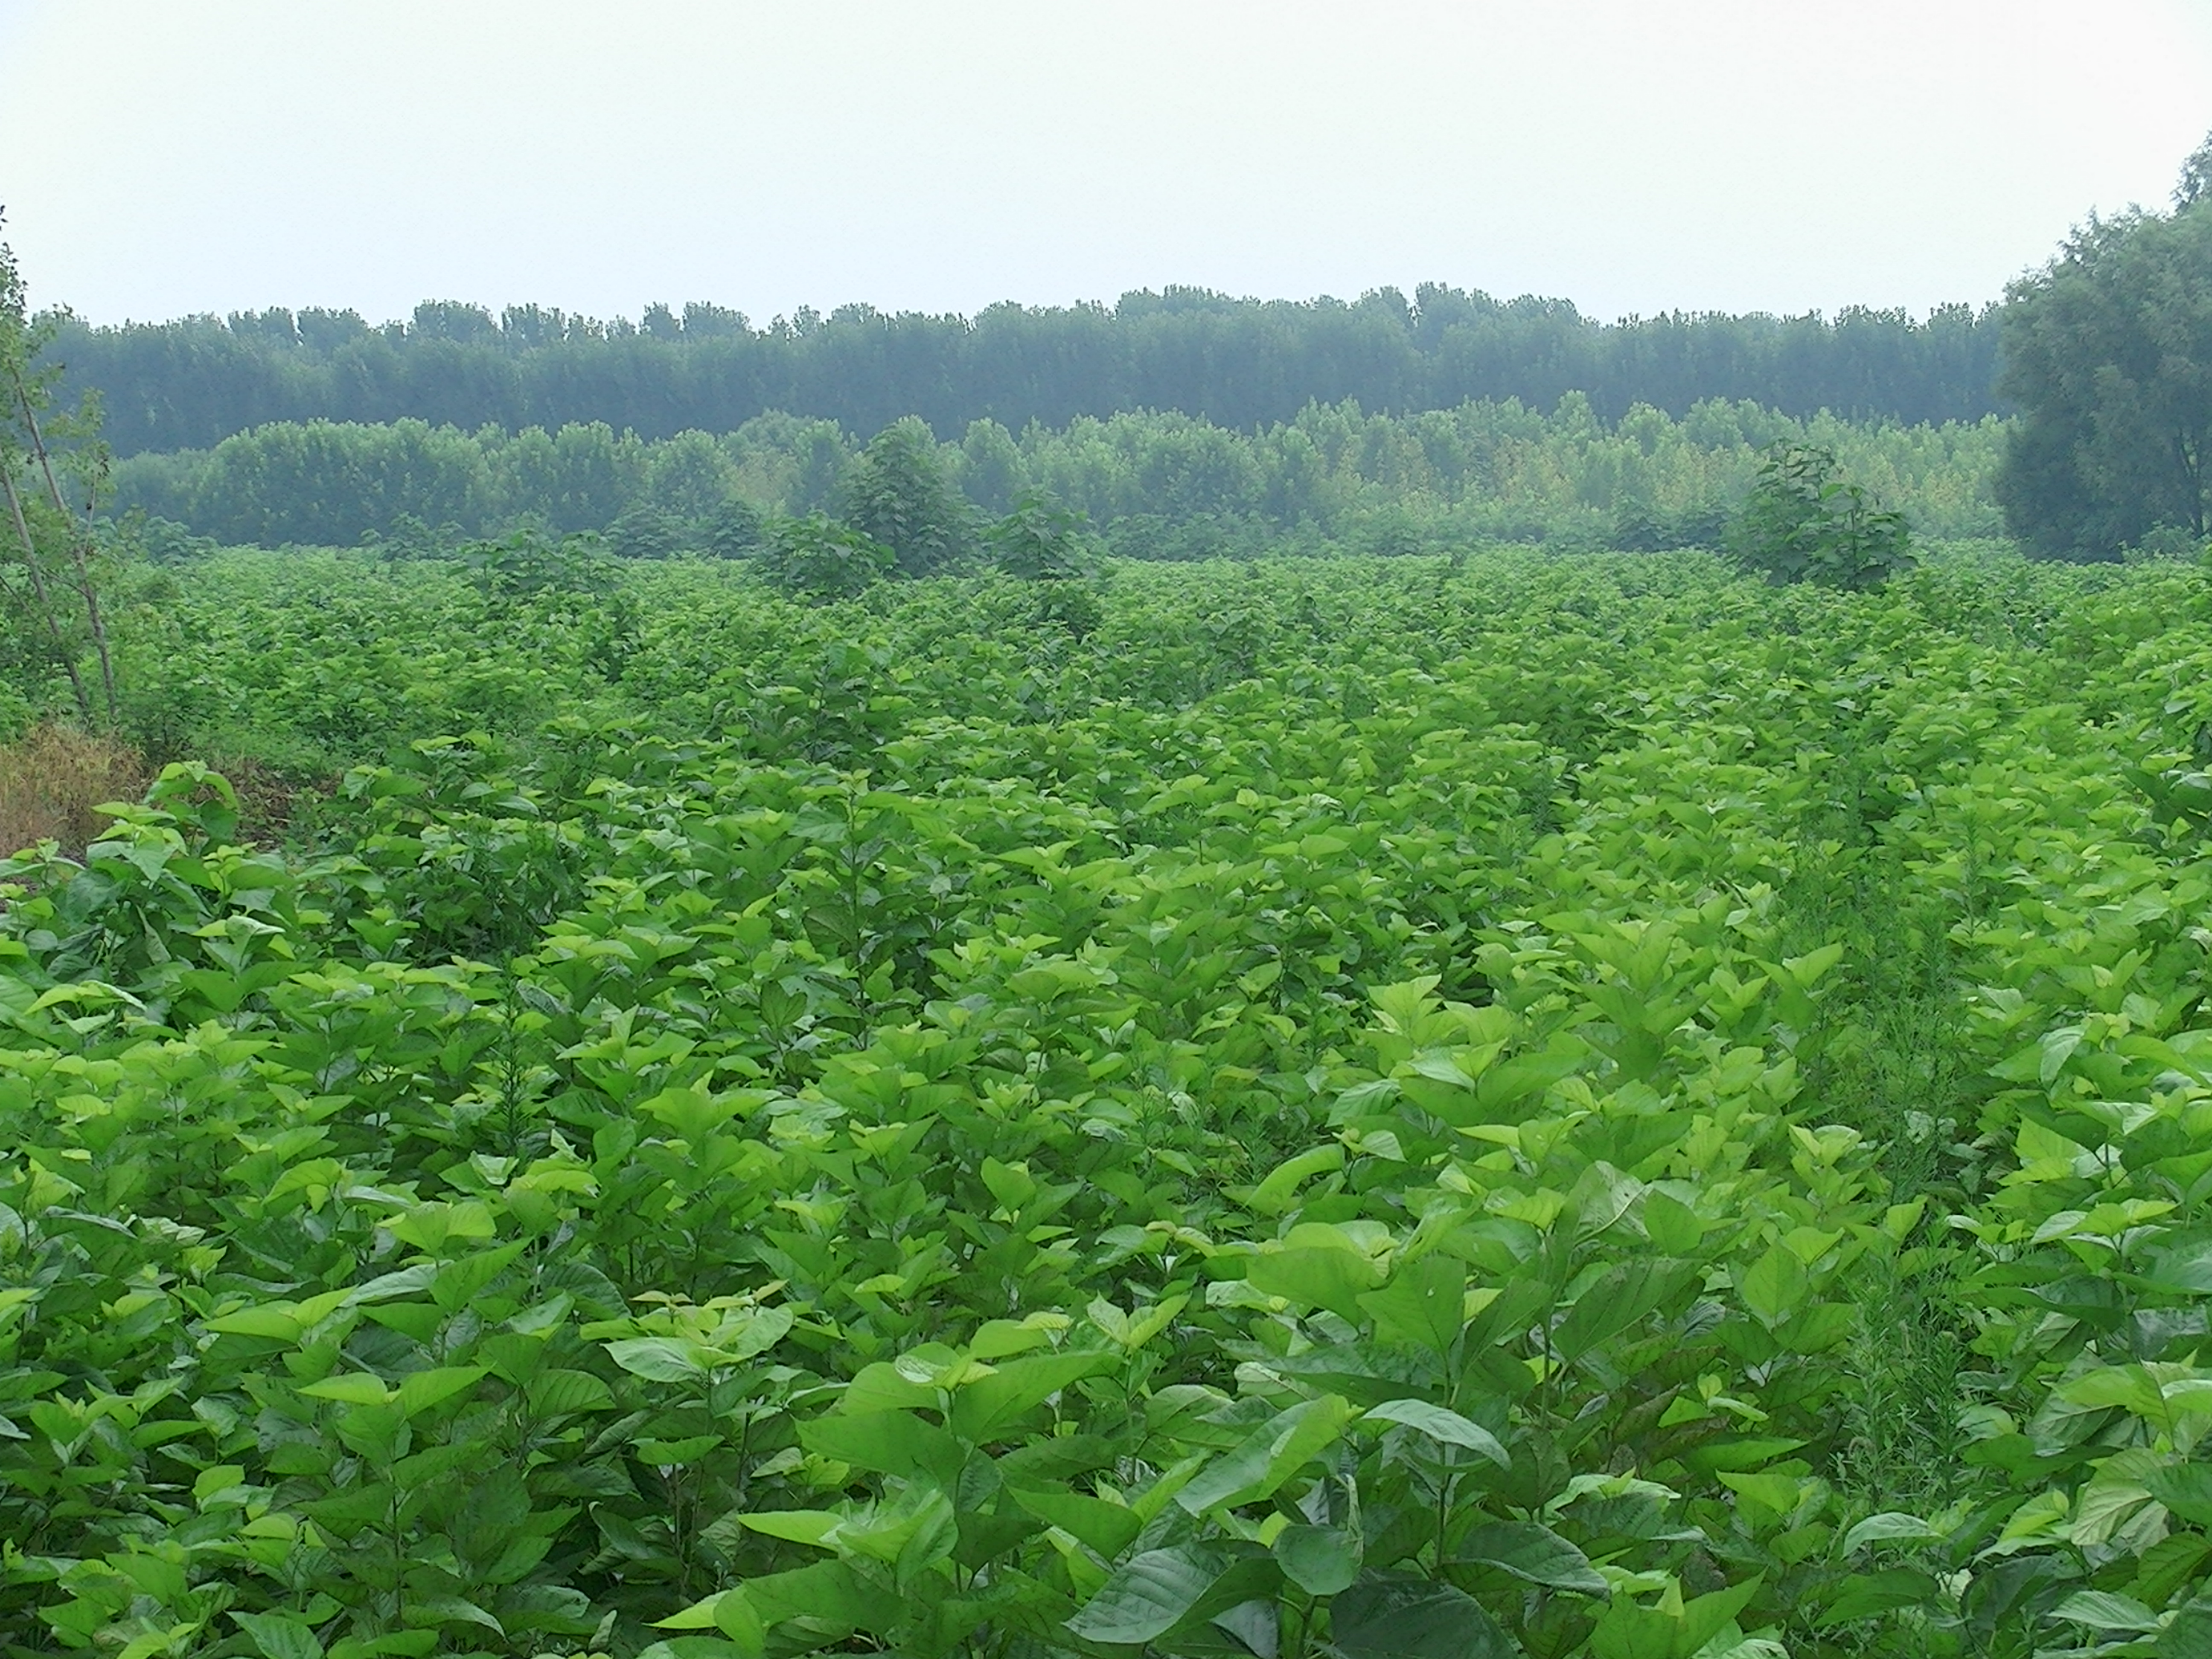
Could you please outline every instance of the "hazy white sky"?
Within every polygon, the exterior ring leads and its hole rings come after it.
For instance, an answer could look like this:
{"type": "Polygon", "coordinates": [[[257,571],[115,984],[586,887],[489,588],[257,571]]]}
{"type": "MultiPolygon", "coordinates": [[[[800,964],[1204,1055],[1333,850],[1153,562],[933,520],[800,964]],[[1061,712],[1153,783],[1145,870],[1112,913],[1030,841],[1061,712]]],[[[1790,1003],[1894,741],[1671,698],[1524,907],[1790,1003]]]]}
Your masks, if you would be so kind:
{"type": "Polygon", "coordinates": [[[379,320],[432,296],[635,315],[647,301],[714,300],[763,319],[807,304],[971,311],[999,299],[1060,303],[1175,283],[1289,298],[1421,282],[1568,297],[1601,316],[1678,308],[1780,311],[1990,300],[2091,210],[2165,202],[2183,158],[2212,126],[2212,0],[0,0],[0,203],[38,303],[66,302],[100,322],[278,305],[352,307],[379,320]]]}

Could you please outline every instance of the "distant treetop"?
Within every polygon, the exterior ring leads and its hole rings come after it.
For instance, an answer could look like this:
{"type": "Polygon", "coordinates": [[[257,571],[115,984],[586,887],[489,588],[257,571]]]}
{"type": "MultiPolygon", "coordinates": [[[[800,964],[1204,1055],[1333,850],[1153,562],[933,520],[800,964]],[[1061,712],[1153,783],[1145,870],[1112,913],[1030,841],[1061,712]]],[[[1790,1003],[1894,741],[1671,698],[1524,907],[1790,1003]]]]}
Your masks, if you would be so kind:
{"type": "Polygon", "coordinates": [[[653,439],[690,429],[724,433],[769,410],[833,420],[865,439],[911,412],[945,439],[988,417],[1013,430],[1134,410],[1174,410],[1246,431],[1288,419],[1315,401],[1401,414],[1509,397],[1544,410],[1577,392],[1608,421],[1641,403],[1680,416],[1703,399],[1749,401],[1799,417],[1820,412],[1910,423],[1978,419],[1996,409],[1996,339],[1990,313],[1958,304],[1916,319],[1904,312],[1849,308],[1830,318],[1676,313],[1602,324],[1560,299],[1514,299],[1425,283],[1411,296],[1382,288],[1356,301],[1254,301],[1186,286],[1124,295],[1118,302],[1039,309],[1001,303],[969,317],[884,313],[861,304],[755,322],[718,305],[650,306],[639,321],[593,319],[545,307],[426,301],[406,321],[371,324],[350,310],[273,310],[104,328],[63,318],[57,349],[74,385],[105,394],[110,439],[119,453],[205,448],[232,434],[274,421],[386,422],[403,417],[510,431],[599,422],[653,439]]]}

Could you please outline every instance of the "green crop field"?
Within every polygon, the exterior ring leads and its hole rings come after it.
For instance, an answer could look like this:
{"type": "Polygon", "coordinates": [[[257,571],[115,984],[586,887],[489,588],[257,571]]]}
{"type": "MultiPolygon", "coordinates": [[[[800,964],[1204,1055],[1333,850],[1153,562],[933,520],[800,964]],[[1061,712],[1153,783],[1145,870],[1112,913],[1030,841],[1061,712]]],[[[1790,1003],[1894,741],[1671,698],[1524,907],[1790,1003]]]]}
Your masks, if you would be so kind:
{"type": "Polygon", "coordinates": [[[799,605],[735,562],[604,566],[519,544],[439,560],[235,552],[137,574],[112,625],[126,728],[177,762],[77,860],[34,850],[0,870],[0,1652],[347,1659],[378,1655],[1255,1656],[1257,1659],[1696,1659],[2212,1654],[2212,585],[2194,564],[2053,566],[1957,546],[1869,593],[1762,586],[1703,553],[1111,565],[1072,628],[1055,583],[946,576],[799,605]],[[275,779],[316,780],[273,830],[275,779]]]}

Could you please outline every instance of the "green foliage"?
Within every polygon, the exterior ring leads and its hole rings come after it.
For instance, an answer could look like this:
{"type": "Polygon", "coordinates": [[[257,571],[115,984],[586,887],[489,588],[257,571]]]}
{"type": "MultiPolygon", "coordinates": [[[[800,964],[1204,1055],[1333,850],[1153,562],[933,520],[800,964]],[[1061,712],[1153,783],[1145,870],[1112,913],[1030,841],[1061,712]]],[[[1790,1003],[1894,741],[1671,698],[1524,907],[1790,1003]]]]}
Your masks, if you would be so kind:
{"type": "MultiPolygon", "coordinates": [[[[1903,311],[1847,307],[1832,318],[1671,314],[1605,325],[1556,300],[1512,300],[1424,283],[1411,297],[1384,289],[1354,303],[1254,301],[1191,288],[1127,294],[1115,306],[989,307],[973,318],[887,315],[863,304],[756,326],[708,304],[602,321],[535,306],[509,307],[502,316],[454,304],[420,307],[410,322],[373,326],[351,312],[270,310],[110,328],[69,322],[62,350],[85,385],[109,393],[122,453],[202,449],[272,421],[383,421],[393,409],[438,409],[465,431],[598,422],[655,438],[732,431],[774,409],[814,409],[865,434],[915,411],[941,433],[994,426],[999,434],[1140,409],[1205,413],[1232,431],[1289,422],[1310,403],[1430,411],[1487,398],[1548,409],[1578,389],[1611,421],[1642,404],[1681,416],[1703,399],[1749,401],[1808,418],[1826,409],[1902,423],[1974,422],[1993,412],[1997,331],[1991,312],[1953,304],[1917,320],[1903,311]]],[[[993,512],[1003,511],[1013,488],[977,496],[993,512]]]]}
{"type": "Polygon", "coordinates": [[[2178,210],[2187,209],[2212,196],[2212,134],[2186,159],[2173,195],[2173,206],[2178,210]]]}
{"type": "Polygon", "coordinates": [[[743,497],[732,497],[722,503],[707,522],[703,537],[703,548],[718,558],[727,559],[750,557],[759,553],[769,544],[767,520],[759,507],[743,497]]]}
{"type": "Polygon", "coordinates": [[[0,547],[7,550],[0,571],[0,670],[9,672],[15,700],[59,710],[58,682],[65,682],[71,714],[83,726],[115,724],[119,696],[102,601],[126,546],[102,531],[104,509],[109,505],[111,453],[104,440],[99,398],[88,392],[74,410],[58,404],[55,393],[62,369],[46,351],[57,327],[52,319],[29,314],[27,287],[12,249],[0,241],[0,547]]]}
{"type": "Polygon", "coordinates": [[[1062,579],[1038,583],[1034,616],[1037,626],[1047,630],[1060,630],[1080,643],[1095,633],[1105,620],[1105,604],[1093,583],[1062,579]]]}
{"type": "Polygon", "coordinates": [[[553,538],[525,530],[497,541],[477,541],[458,547],[451,556],[489,599],[513,599],[551,593],[609,593],[615,588],[614,572],[596,538],[580,537],[553,538]]]}
{"type": "Polygon", "coordinates": [[[2212,209],[2204,192],[2211,141],[2186,166],[2172,215],[2132,211],[2079,229],[2045,268],[2010,285],[2002,316],[2006,355],[2005,388],[2023,410],[2007,447],[1996,487],[2011,532],[2048,553],[2109,557],[2164,526],[2201,539],[2212,534],[2212,209]]]}
{"type": "Polygon", "coordinates": [[[1099,563],[1095,540],[1085,515],[1060,507],[1047,492],[1031,489],[1019,495],[1008,514],[986,532],[985,542],[1000,572],[1030,585],[1035,593],[1033,622],[1041,630],[1061,632],[1079,641],[1088,638],[1103,622],[1105,605],[1094,587],[1099,563]]]}
{"type": "Polygon", "coordinates": [[[394,518],[386,531],[369,530],[363,532],[360,545],[373,550],[388,562],[444,556],[455,550],[464,538],[459,526],[449,521],[434,529],[411,513],[401,513],[394,518]]]}
{"type": "Polygon", "coordinates": [[[635,626],[617,672],[599,655],[600,599],[565,587],[498,588],[448,561],[223,554],[169,571],[175,609],[132,623],[154,694],[214,731],[244,719],[319,744],[343,775],[289,850],[240,845],[239,796],[203,766],[174,765],[74,864],[33,851],[0,876],[0,1653],[738,1656],[845,1650],[994,1659],[1098,1654],[2049,1659],[2191,1652],[2212,1586],[2203,1300],[2212,1279],[2212,1043],[2203,994],[2212,651],[2200,571],[2171,562],[2085,569],[1942,554],[1866,592],[1750,582],[1710,556],[1487,553],[1113,570],[1099,626],[1079,642],[1012,627],[1030,595],[1000,575],[884,585],[834,610],[789,605],[740,567],[602,562],[635,626]]]}
{"type": "Polygon", "coordinates": [[[771,581],[790,595],[818,603],[856,596],[895,569],[896,557],[891,550],[858,530],[816,512],[803,518],[779,520],[769,532],[760,567],[771,581]]]}
{"type": "Polygon", "coordinates": [[[971,513],[951,484],[927,426],[909,416],[882,430],[853,460],[838,487],[839,515],[861,535],[890,550],[898,574],[911,577],[939,574],[963,562],[972,546],[971,513]]]}
{"type": "Polygon", "coordinates": [[[629,508],[608,526],[606,532],[607,545],[618,556],[629,559],[664,559],[683,550],[687,533],[686,526],[675,514],[664,508],[647,504],[629,508]]]}
{"type": "Polygon", "coordinates": [[[1031,489],[1020,494],[1006,514],[987,530],[984,539],[996,567],[1003,573],[1024,580],[1045,581],[1077,580],[1095,573],[1097,556],[1086,515],[1060,507],[1048,492],[1031,489]]]}
{"type": "Polygon", "coordinates": [[[1626,552],[1651,552],[1685,548],[1718,548],[1725,544],[1730,517],[1724,510],[1710,506],[1688,507],[1674,512],[1662,512],[1640,501],[1627,501],[1617,507],[1608,545],[1626,552]]]}
{"type": "Polygon", "coordinates": [[[141,517],[127,520],[116,532],[136,546],[146,560],[156,564],[183,563],[204,557],[218,550],[213,539],[193,535],[186,526],[168,520],[141,517]]]}
{"type": "MultiPolygon", "coordinates": [[[[1990,488],[2008,430],[1998,420],[1908,428],[1856,424],[1824,413],[1800,422],[1753,404],[1701,401],[1679,418],[1639,404],[1614,423],[1599,421],[1587,398],[1568,398],[1550,413],[1505,399],[1407,415],[1370,413],[1355,404],[1306,406],[1285,422],[1243,431],[1172,413],[1129,413],[1012,434],[988,420],[934,450],[938,471],[975,507],[1002,515],[1027,491],[1040,491],[1089,518],[1119,556],[1182,561],[1327,550],[1418,556],[1474,540],[1542,540],[1571,549],[1716,544],[1716,512],[1749,487],[1762,448],[1779,440],[1823,444],[1883,500],[1908,505],[1923,534],[1993,536],[2002,524],[1990,488]]],[[[854,463],[848,440],[833,423],[770,415],[714,438],[696,431],[653,442],[597,424],[509,433],[420,426],[276,426],[225,440],[209,453],[134,456],[118,466],[120,501],[232,544],[353,545],[368,531],[389,538],[410,514],[481,535],[528,523],[558,532],[599,531],[641,504],[706,526],[750,501],[783,514],[837,508],[838,480],[854,463]]],[[[911,431],[919,486],[944,508],[911,431]]]]}
{"type": "Polygon", "coordinates": [[[1745,568],[1778,584],[1805,581],[1855,591],[1877,586],[1913,563],[1910,534],[1902,514],[1876,507],[1862,485],[1844,479],[1835,453],[1820,447],[1785,442],[1771,447],[1762,458],[1753,486],[1726,531],[1729,550],[1745,568]]]}

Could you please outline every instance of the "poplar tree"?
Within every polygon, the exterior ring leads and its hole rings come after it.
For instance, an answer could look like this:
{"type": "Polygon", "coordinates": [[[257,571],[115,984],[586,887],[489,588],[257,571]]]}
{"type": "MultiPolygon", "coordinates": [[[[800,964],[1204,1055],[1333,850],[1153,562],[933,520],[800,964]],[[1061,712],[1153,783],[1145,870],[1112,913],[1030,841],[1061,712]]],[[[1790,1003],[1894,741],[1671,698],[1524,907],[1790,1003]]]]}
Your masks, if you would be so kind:
{"type": "Polygon", "coordinates": [[[117,723],[117,687],[100,597],[101,553],[94,526],[108,480],[109,454],[100,440],[98,404],[90,393],[75,411],[56,410],[52,392],[60,368],[41,358],[55,327],[52,318],[31,316],[19,264],[9,246],[0,241],[0,507],[6,517],[0,540],[8,556],[0,568],[0,597],[24,658],[41,659],[66,676],[79,717],[87,726],[117,723]],[[82,659],[88,647],[97,666],[97,686],[87,678],[82,659]]]}

